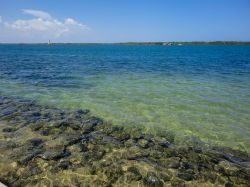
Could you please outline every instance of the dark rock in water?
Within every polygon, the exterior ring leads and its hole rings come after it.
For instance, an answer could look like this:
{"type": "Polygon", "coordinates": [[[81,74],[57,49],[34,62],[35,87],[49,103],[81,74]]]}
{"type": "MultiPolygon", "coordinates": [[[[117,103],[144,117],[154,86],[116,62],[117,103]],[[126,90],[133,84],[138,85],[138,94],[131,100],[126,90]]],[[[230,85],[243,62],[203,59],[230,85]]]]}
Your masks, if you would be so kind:
{"type": "Polygon", "coordinates": [[[105,150],[104,150],[100,148],[95,147],[93,150],[89,150],[89,151],[83,153],[82,163],[85,164],[87,163],[88,165],[89,163],[90,162],[102,159],[105,154],[105,150]]]}
{"type": "Polygon", "coordinates": [[[111,167],[107,168],[106,167],[104,172],[107,177],[111,183],[115,183],[113,182],[117,181],[117,179],[123,175],[123,172],[121,166],[113,165],[111,167]]]}
{"type": "Polygon", "coordinates": [[[73,123],[75,124],[71,124],[70,127],[74,130],[80,130],[81,129],[81,125],[79,124],[73,123]]]}
{"type": "Polygon", "coordinates": [[[16,107],[9,107],[1,111],[0,116],[1,117],[7,116],[12,114],[16,112],[17,112],[17,111],[16,107]]]}
{"type": "Polygon", "coordinates": [[[170,181],[171,181],[172,177],[173,177],[172,174],[168,173],[160,173],[160,178],[162,178],[165,182],[170,181]]]}
{"type": "Polygon", "coordinates": [[[125,141],[129,139],[130,137],[130,136],[127,132],[123,131],[116,131],[111,134],[111,135],[117,139],[117,140],[121,141],[125,141]]]}
{"type": "Polygon", "coordinates": [[[33,131],[37,131],[41,129],[44,125],[44,123],[40,122],[33,124],[30,126],[33,131]]]}
{"type": "Polygon", "coordinates": [[[160,180],[159,179],[156,174],[152,172],[148,172],[147,174],[143,179],[143,184],[148,187],[163,187],[163,182],[160,180]]]}
{"type": "Polygon", "coordinates": [[[131,167],[130,167],[126,170],[132,174],[133,175],[129,175],[128,177],[130,181],[134,180],[137,181],[142,179],[142,176],[138,168],[137,168],[133,166],[131,167]]]}
{"type": "Polygon", "coordinates": [[[163,163],[165,167],[169,168],[178,169],[180,166],[180,158],[176,157],[172,157],[168,159],[163,163]]]}
{"type": "Polygon", "coordinates": [[[76,111],[78,112],[76,113],[81,114],[88,114],[90,111],[88,109],[82,110],[84,109],[80,109],[76,111]]]}
{"type": "Polygon", "coordinates": [[[159,145],[165,148],[168,148],[170,146],[170,142],[166,141],[167,140],[163,140],[159,142],[159,145]]]}
{"type": "Polygon", "coordinates": [[[85,124],[80,128],[82,129],[82,133],[84,134],[88,134],[92,132],[93,130],[94,132],[94,128],[92,124],[85,124]]]}
{"type": "Polygon", "coordinates": [[[181,180],[174,180],[172,181],[171,182],[171,186],[174,187],[186,187],[185,182],[181,180]]]}
{"type": "Polygon", "coordinates": [[[5,132],[13,132],[17,130],[17,129],[9,127],[4,128],[2,131],[5,132]]]}
{"type": "Polygon", "coordinates": [[[234,187],[234,186],[231,182],[227,182],[225,185],[225,187],[234,187]]]}
{"type": "Polygon", "coordinates": [[[160,129],[157,133],[158,136],[166,139],[168,142],[173,143],[175,138],[175,136],[173,132],[164,130],[160,131],[160,129]]]}
{"type": "Polygon", "coordinates": [[[50,133],[50,129],[46,128],[47,129],[42,129],[40,132],[40,134],[44,136],[48,136],[50,133]]]}
{"type": "Polygon", "coordinates": [[[106,144],[121,145],[122,143],[116,139],[110,136],[104,136],[102,140],[103,143],[106,144]]]}
{"type": "Polygon", "coordinates": [[[130,139],[128,140],[123,144],[127,147],[137,146],[136,145],[136,141],[132,139],[130,139]]]}
{"type": "Polygon", "coordinates": [[[11,148],[11,149],[16,147],[17,146],[15,142],[11,141],[0,141],[0,149],[2,149],[11,148]]]}
{"type": "Polygon", "coordinates": [[[32,151],[27,153],[27,154],[23,156],[18,160],[20,164],[26,164],[41,153],[42,153],[42,150],[40,149],[34,149],[36,150],[32,150],[32,151]]]}
{"type": "Polygon", "coordinates": [[[22,177],[25,179],[26,179],[32,176],[37,175],[41,173],[42,173],[42,171],[39,167],[31,165],[29,168],[28,166],[28,168],[22,177]]]}
{"type": "Polygon", "coordinates": [[[66,150],[64,146],[56,146],[58,147],[54,147],[47,150],[41,155],[41,159],[42,158],[46,160],[59,159],[70,155],[70,152],[67,150],[66,150]]]}
{"type": "Polygon", "coordinates": [[[131,132],[131,138],[135,140],[139,140],[139,139],[143,138],[143,134],[141,130],[137,129],[132,129],[131,132]]]}
{"type": "Polygon", "coordinates": [[[41,116],[41,113],[39,112],[34,112],[33,111],[32,116],[36,117],[41,116]]]}
{"type": "Polygon", "coordinates": [[[103,120],[100,118],[95,117],[91,117],[91,118],[83,122],[86,124],[89,124],[93,126],[99,125],[103,123],[103,120]]]}
{"type": "Polygon", "coordinates": [[[33,138],[29,140],[28,139],[28,143],[31,143],[33,147],[36,147],[42,144],[43,143],[43,139],[39,138],[33,138]]]}
{"type": "Polygon", "coordinates": [[[177,175],[178,177],[187,181],[193,180],[194,178],[195,177],[191,174],[186,172],[179,172],[177,175]]]}
{"type": "Polygon", "coordinates": [[[55,167],[61,169],[66,170],[64,169],[68,169],[71,165],[71,162],[68,160],[60,160],[56,165],[55,167]]]}

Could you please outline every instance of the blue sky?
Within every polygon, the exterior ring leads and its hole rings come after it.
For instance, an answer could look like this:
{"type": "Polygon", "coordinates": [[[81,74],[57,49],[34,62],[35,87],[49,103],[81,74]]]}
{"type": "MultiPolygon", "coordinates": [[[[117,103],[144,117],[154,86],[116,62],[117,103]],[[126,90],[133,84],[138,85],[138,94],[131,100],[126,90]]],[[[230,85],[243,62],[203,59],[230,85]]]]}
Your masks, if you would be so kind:
{"type": "Polygon", "coordinates": [[[49,39],[55,42],[116,42],[139,41],[203,41],[226,40],[250,41],[250,0],[76,0],[72,1],[66,0],[0,0],[0,42],[47,42],[49,39]]]}

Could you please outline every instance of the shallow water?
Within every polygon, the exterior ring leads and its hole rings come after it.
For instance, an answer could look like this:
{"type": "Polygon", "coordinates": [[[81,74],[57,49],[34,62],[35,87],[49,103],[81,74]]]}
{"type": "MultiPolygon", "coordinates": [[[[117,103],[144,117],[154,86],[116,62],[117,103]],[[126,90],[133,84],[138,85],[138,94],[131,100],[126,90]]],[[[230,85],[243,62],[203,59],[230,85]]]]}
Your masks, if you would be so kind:
{"type": "Polygon", "coordinates": [[[190,45],[184,46],[114,45],[0,45],[0,95],[19,96],[33,99],[42,104],[47,104],[60,108],[88,108],[94,114],[119,125],[135,125],[142,126],[149,131],[153,132],[158,129],[166,129],[174,131],[177,135],[177,139],[181,140],[187,136],[197,136],[205,141],[219,144],[246,151],[250,151],[250,45],[190,45]]]}

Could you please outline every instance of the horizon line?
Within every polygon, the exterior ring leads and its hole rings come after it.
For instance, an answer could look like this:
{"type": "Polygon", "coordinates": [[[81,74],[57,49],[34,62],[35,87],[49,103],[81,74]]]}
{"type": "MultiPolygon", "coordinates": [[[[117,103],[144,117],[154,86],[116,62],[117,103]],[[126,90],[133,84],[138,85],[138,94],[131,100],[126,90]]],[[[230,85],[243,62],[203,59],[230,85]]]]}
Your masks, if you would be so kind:
{"type": "Polygon", "coordinates": [[[219,40],[216,40],[212,41],[142,41],[138,42],[136,41],[118,42],[50,42],[52,41],[48,42],[0,42],[0,44],[156,44],[173,43],[209,43],[250,43],[250,39],[249,41],[244,41],[230,40],[232,41],[226,40],[227,41],[219,40]]]}

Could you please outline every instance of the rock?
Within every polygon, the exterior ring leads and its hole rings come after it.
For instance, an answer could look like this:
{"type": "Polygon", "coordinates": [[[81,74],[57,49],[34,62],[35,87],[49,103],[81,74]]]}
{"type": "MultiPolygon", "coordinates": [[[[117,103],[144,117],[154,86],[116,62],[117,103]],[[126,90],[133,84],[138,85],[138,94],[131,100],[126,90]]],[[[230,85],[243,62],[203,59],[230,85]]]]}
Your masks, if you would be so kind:
{"type": "Polygon", "coordinates": [[[78,124],[74,123],[75,124],[71,124],[70,127],[74,130],[78,130],[82,127],[78,124]]]}
{"type": "Polygon", "coordinates": [[[70,155],[70,152],[63,147],[65,146],[56,146],[58,147],[54,147],[47,150],[41,155],[41,159],[42,158],[46,160],[59,159],[70,155]]]}
{"type": "Polygon", "coordinates": [[[170,142],[169,142],[166,140],[161,140],[159,143],[159,145],[165,148],[168,148],[170,146],[170,142]]]}
{"type": "Polygon", "coordinates": [[[15,107],[7,107],[9,108],[5,108],[5,109],[1,111],[0,116],[1,117],[8,116],[16,112],[17,112],[17,108],[15,107]]]}
{"type": "Polygon", "coordinates": [[[132,174],[128,175],[128,179],[129,181],[133,181],[133,180],[137,181],[142,179],[142,176],[138,168],[137,168],[133,166],[131,167],[130,167],[126,170],[132,174]]]}
{"type": "Polygon", "coordinates": [[[173,132],[166,130],[161,130],[163,131],[159,130],[157,133],[158,136],[166,139],[168,142],[173,143],[175,138],[175,136],[173,132]]]}
{"type": "Polygon", "coordinates": [[[139,139],[141,140],[137,140],[139,141],[137,142],[140,147],[144,148],[148,148],[149,143],[148,140],[144,139],[139,139]]]}
{"type": "Polygon", "coordinates": [[[132,139],[130,139],[128,140],[123,144],[127,147],[131,147],[136,145],[136,141],[132,139]]]}
{"type": "Polygon", "coordinates": [[[143,184],[148,187],[163,187],[163,182],[160,180],[159,179],[156,175],[156,174],[152,172],[148,172],[147,174],[143,179],[143,184]]]}
{"type": "Polygon", "coordinates": [[[8,148],[9,150],[11,148],[12,149],[16,147],[17,145],[15,142],[11,141],[0,141],[0,149],[4,149],[8,148]]]}
{"type": "Polygon", "coordinates": [[[110,136],[104,136],[102,140],[103,143],[106,144],[121,145],[122,143],[116,139],[110,136]]]}
{"type": "Polygon", "coordinates": [[[117,165],[113,165],[111,166],[107,168],[106,167],[104,172],[107,177],[111,183],[115,183],[113,182],[117,181],[118,178],[123,175],[123,172],[121,167],[117,165]]]}
{"type": "Polygon", "coordinates": [[[23,178],[27,179],[28,178],[32,176],[37,175],[41,173],[42,173],[42,171],[39,167],[35,166],[32,166],[28,168],[27,169],[24,173],[22,177],[23,178]]]}
{"type": "Polygon", "coordinates": [[[232,183],[228,182],[225,184],[225,187],[234,187],[234,185],[232,183]]]}
{"type": "Polygon", "coordinates": [[[238,169],[234,164],[227,161],[222,161],[217,165],[216,169],[221,173],[232,176],[236,175],[238,171],[238,169]]]}
{"type": "Polygon", "coordinates": [[[80,109],[76,111],[78,114],[88,114],[90,111],[86,109],[85,110],[81,109],[80,109]]]}
{"type": "Polygon", "coordinates": [[[32,130],[33,131],[37,131],[41,129],[44,125],[44,123],[42,122],[38,122],[34,124],[33,124],[30,126],[32,130]]]}
{"type": "Polygon", "coordinates": [[[160,173],[160,178],[164,180],[164,182],[171,181],[172,177],[173,177],[171,173],[169,172],[167,173],[160,173]]]}
{"type": "Polygon", "coordinates": [[[42,144],[43,143],[43,139],[39,138],[33,138],[29,140],[28,139],[28,143],[29,143],[34,147],[36,147],[42,144]]]}
{"type": "Polygon", "coordinates": [[[4,128],[2,131],[5,132],[13,132],[17,130],[17,129],[9,127],[4,128]]]}
{"type": "Polygon", "coordinates": [[[45,129],[40,130],[40,134],[44,136],[48,136],[50,133],[50,129],[49,128],[45,128],[45,129]]]}
{"type": "Polygon", "coordinates": [[[139,139],[143,138],[143,134],[141,130],[139,129],[132,129],[130,135],[131,133],[131,138],[135,140],[139,140],[139,139]]]}
{"type": "Polygon", "coordinates": [[[98,125],[103,124],[103,120],[100,118],[95,117],[91,117],[91,118],[83,122],[86,124],[89,124],[94,127],[94,126],[98,125]]]}
{"type": "Polygon", "coordinates": [[[28,164],[29,160],[30,161],[44,151],[40,149],[37,149],[33,150],[31,152],[27,152],[23,157],[22,155],[18,161],[20,164],[28,164]]]}
{"type": "Polygon", "coordinates": [[[36,117],[41,116],[41,113],[39,112],[34,112],[33,111],[32,116],[36,117]]]}
{"type": "Polygon", "coordinates": [[[176,157],[173,157],[169,158],[165,161],[163,163],[165,167],[169,168],[178,169],[180,166],[180,158],[176,157]]]}
{"type": "Polygon", "coordinates": [[[120,141],[125,141],[129,139],[130,137],[130,135],[125,131],[116,131],[111,134],[114,138],[115,138],[120,141]]]}
{"type": "Polygon", "coordinates": [[[64,170],[69,168],[71,166],[71,162],[68,160],[61,160],[57,163],[56,167],[64,170]]]}
{"type": "Polygon", "coordinates": [[[195,177],[191,174],[186,172],[178,172],[177,176],[182,179],[186,180],[187,181],[193,180],[194,178],[195,177]]]}

